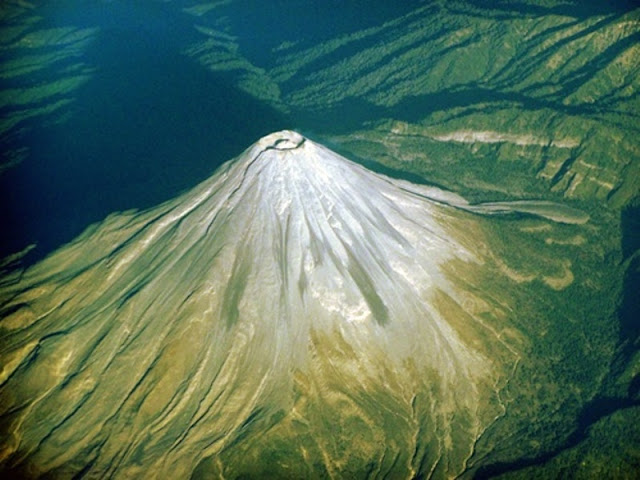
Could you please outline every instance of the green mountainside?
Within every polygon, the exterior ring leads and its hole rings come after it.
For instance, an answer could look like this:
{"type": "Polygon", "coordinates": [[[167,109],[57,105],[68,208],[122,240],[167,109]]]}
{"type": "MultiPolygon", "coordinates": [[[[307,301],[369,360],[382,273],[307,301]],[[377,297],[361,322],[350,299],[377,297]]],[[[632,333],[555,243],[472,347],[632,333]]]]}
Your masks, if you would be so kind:
{"type": "MultiPolygon", "coordinates": [[[[147,207],[170,198],[205,178],[217,166],[206,163],[217,144],[220,164],[271,130],[291,128],[378,173],[456,192],[472,203],[548,199],[587,212],[590,221],[578,224],[552,222],[525,213],[486,217],[469,214],[471,228],[460,236],[483,252],[484,263],[478,268],[451,261],[447,274],[475,296],[469,310],[489,324],[508,325],[498,335],[520,353],[518,362],[498,397],[506,409],[477,439],[462,478],[636,478],[640,467],[640,336],[638,295],[640,258],[640,9],[625,3],[531,0],[512,2],[423,1],[391,6],[389,2],[285,0],[258,2],[248,0],[121,2],[61,2],[42,6],[19,0],[7,0],[0,5],[0,148],[0,182],[25,181],[25,195],[44,205],[27,170],[45,164],[110,179],[134,200],[129,203],[89,182],[82,203],[104,207],[91,217],[69,208],[81,229],[116,210],[147,207]],[[91,140],[111,156],[84,155],[78,139],[51,140],[69,127],[79,131],[90,121],[91,140]],[[105,160],[120,156],[130,173],[113,173],[105,160]],[[102,89],[105,77],[121,83],[122,89],[102,89]],[[177,105],[185,109],[171,113],[157,111],[177,105]],[[154,146],[153,130],[164,132],[154,146]],[[104,99],[87,107],[87,97],[104,99]],[[167,162],[144,162],[164,155],[167,162]]],[[[355,478],[377,477],[393,471],[394,458],[368,459],[387,440],[400,452],[410,439],[381,433],[409,411],[399,411],[394,396],[341,391],[344,385],[332,379],[322,386],[338,400],[322,403],[313,377],[297,373],[294,403],[301,419],[284,412],[249,423],[245,434],[230,448],[199,463],[193,478],[283,475],[292,467],[300,475],[332,476],[321,457],[328,451],[345,464],[352,459],[355,478]],[[364,424],[347,410],[364,405],[376,425],[364,424]],[[342,435],[322,418],[342,418],[354,423],[341,423],[342,435]]],[[[318,340],[327,351],[317,353],[317,372],[331,372],[329,359],[357,356],[318,340]]],[[[28,216],[12,195],[2,196],[3,210],[16,226],[28,216]]],[[[20,254],[0,265],[10,269],[20,254]]],[[[75,182],[61,175],[60,188],[75,182]]],[[[49,246],[52,252],[64,242],[58,239],[49,246]]]]}
{"type": "MultiPolygon", "coordinates": [[[[619,208],[639,192],[638,142],[640,23],[639,10],[584,13],[579,5],[564,4],[564,8],[523,3],[485,8],[464,2],[428,2],[413,11],[380,24],[313,43],[305,39],[285,38],[265,56],[263,51],[243,53],[243,32],[224,27],[226,20],[218,20],[215,8],[197,18],[199,31],[207,38],[185,50],[211,69],[233,71],[244,90],[288,112],[301,126],[321,135],[336,134],[335,141],[352,154],[377,160],[398,170],[414,172],[451,188],[518,196],[553,194],[575,199],[603,200],[619,208]]],[[[261,21],[251,16],[245,22],[261,21]]]]}
{"type": "MultiPolygon", "coordinates": [[[[328,2],[313,24],[313,8],[305,14],[305,1],[272,3],[262,7],[241,1],[204,3],[178,2],[151,6],[191,24],[192,30],[179,39],[169,38],[167,46],[193,58],[213,72],[225,72],[241,90],[284,113],[296,127],[333,140],[352,154],[369,158],[399,170],[413,172],[453,188],[509,195],[553,194],[573,199],[600,200],[620,208],[638,193],[638,110],[640,11],[589,7],[579,4],[542,2],[498,3],[489,9],[472,2],[424,2],[395,17],[384,9],[360,20],[357,3],[342,11],[340,2],[328,2]],[[300,16],[306,17],[297,30],[286,26],[300,16]],[[339,24],[334,33],[330,21],[339,24]]],[[[90,42],[117,29],[112,25],[49,27],[37,8],[21,2],[6,2],[2,8],[3,84],[1,105],[8,110],[2,124],[3,139],[12,138],[26,119],[59,115],[73,100],[73,91],[88,81],[100,66],[84,64],[82,54],[90,42]]],[[[6,151],[4,169],[26,152],[6,151]]]]}

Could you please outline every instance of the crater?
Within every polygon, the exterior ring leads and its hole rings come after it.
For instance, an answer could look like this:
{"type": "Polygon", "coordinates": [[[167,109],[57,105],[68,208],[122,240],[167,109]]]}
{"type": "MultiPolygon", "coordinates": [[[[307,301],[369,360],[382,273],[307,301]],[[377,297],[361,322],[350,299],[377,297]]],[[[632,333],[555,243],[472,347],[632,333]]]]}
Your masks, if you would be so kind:
{"type": "Polygon", "coordinates": [[[284,130],[270,134],[260,139],[258,143],[261,146],[263,150],[271,149],[282,150],[292,150],[298,148],[305,140],[305,138],[297,132],[289,130],[284,130]]]}

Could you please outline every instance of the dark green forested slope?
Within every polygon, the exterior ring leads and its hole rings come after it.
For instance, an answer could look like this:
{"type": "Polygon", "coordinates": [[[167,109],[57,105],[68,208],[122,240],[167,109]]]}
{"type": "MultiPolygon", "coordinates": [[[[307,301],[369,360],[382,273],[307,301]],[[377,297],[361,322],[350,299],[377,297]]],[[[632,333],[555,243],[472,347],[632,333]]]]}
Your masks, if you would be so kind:
{"type": "Polygon", "coordinates": [[[473,201],[540,199],[559,201],[590,213],[587,225],[552,225],[533,218],[481,221],[497,266],[478,273],[477,282],[491,282],[495,297],[486,301],[504,313],[525,339],[525,354],[503,394],[509,409],[481,439],[469,464],[468,476],[519,478],[634,478],[640,468],[638,310],[640,155],[640,10],[631,3],[525,0],[517,2],[426,1],[390,6],[388,2],[285,0],[262,2],[246,0],[124,2],[61,2],[43,6],[12,0],[0,4],[0,126],[2,214],[12,228],[29,230],[14,243],[3,238],[3,255],[36,241],[45,246],[42,256],[111,211],[149,207],[206,178],[213,168],[268,132],[290,127],[375,170],[450,189],[473,201]],[[48,230],[38,229],[34,215],[50,206],[48,230]],[[80,171],[87,186],[80,194],[64,193],[84,188],[65,172],[80,171]],[[63,231],[71,217],[78,225],[66,235],[51,236],[50,229],[63,231]],[[67,130],[79,131],[93,147],[85,145],[67,130]],[[68,206],[79,198],[85,208],[68,206]],[[62,165],[65,175],[52,175],[62,165]]]}

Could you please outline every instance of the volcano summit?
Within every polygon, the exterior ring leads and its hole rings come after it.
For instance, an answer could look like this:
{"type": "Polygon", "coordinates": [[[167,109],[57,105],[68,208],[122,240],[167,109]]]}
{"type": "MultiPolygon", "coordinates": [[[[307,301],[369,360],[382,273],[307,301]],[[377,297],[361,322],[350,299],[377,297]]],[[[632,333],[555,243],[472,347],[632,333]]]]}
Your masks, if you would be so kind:
{"type": "Polygon", "coordinates": [[[505,411],[499,395],[518,360],[516,332],[482,295],[485,287],[474,280],[474,272],[490,259],[473,215],[456,207],[465,203],[453,194],[375,174],[295,132],[282,131],[263,138],[194,189],[149,211],[116,213],[26,272],[5,279],[2,288],[0,407],[3,420],[2,469],[31,476],[48,475],[69,477],[81,472],[97,476],[165,478],[258,476],[315,477],[365,474],[444,477],[463,473],[479,436],[505,411]]]}

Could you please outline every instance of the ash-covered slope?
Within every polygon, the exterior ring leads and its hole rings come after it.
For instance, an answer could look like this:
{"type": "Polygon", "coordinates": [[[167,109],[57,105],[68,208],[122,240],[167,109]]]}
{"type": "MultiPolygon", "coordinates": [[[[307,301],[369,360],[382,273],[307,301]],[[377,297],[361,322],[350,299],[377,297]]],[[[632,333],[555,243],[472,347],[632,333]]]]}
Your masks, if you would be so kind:
{"type": "Polygon", "coordinates": [[[70,477],[81,472],[90,476],[182,478],[212,475],[233,478],[242,474],[317,477],[338,475],[411,477],[455,475],[463,471],[477,439],[504,410],[499,394],[517,362],[517,334],[486,298],[478,298],[484,287],[473,284],[473,272],[487,258],[481,235],[471,215],[446,204],[464,204],[460,198],[377,175],[292,131],[267,135],[201,185],[172,201],[145,212],[113,215],[20,276],[5,279],[1,291],[0,356],[0,413],[2,420],[1,468],[28,476],[70,477]]]}

